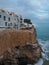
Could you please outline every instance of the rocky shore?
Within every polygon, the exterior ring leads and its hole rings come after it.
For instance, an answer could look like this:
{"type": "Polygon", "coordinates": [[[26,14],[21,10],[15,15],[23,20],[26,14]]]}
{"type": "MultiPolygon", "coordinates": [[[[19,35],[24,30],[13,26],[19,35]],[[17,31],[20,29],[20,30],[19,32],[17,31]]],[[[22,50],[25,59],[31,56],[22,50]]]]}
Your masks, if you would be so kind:
{"type": "Polygon", "coordinates": [[[34,63],[36,63],[42,56],[41,52],[42,54],[42,50],[36,38],[36,34],[34,26],[33,28],[32,28],[28,30],[21,30],[17,31],[13,30],[8,30],[0,31],[0,65],[25,65],[30,64],[34,65],[34,63]]]}

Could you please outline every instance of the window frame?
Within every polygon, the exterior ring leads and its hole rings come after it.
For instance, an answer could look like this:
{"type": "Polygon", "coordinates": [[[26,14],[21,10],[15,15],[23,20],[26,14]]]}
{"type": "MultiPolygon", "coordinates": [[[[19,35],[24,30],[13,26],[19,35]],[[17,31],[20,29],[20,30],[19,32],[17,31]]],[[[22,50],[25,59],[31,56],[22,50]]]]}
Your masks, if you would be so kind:
{"type": "Polygon", "coordinates": [[[7,26],[7,22],[5,22],[5,26],[7,26]]]}
{"type": "Polygon", "coordinates": [[[4,20],[5,22],[6,20],[6,16],[3,16],[4,20]]]}
{"type": "Polygon", "coordinates": [[[10,17],[8,17],[8,21],[10,21],[10,17]]]}
{"type": "Polygon", "coordinates": [[[1,14],[0,17],[1,19],[1,14]]]}

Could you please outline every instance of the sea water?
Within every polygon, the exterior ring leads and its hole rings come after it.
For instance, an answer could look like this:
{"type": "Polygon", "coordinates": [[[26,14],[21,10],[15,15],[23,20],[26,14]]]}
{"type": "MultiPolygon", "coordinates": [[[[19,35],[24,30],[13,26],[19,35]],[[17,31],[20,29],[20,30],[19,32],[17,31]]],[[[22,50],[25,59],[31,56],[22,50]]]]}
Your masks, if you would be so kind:
{"type": "Polygon", "coordinates": [[[43,52],[42,53],[42,58],[34,65],[49,65],[49,41],[47,40],[48,41],[44,41],[40,39],[38,39],[39,42],[41,47],[42,47],[43,52]]]}
{"type": "Polygon", "coordinates": [[[49,65],[49,23],[40,23],[42,24],[38,24],[36,28],[37,36],[39,43],[41,46],[43,51],[42,56],[42,58],[34,65],[49,65]]]}

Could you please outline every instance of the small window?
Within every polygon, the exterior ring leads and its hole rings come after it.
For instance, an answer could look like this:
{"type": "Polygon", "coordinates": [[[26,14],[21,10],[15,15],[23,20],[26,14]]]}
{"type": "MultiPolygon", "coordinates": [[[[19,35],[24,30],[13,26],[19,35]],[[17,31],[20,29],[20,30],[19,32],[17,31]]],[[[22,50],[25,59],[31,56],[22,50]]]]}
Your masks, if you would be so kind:
{"type": "Polygon", "coordinates": [[[22,21],[19,22],[22,23],[22,21]]]}
{"type": "Polygon", "coordinates": [[[19,19],[22,20],[22,18],[19,19]]]}
{"type": "Polygon", "coordinates": [[[12,23],[9,24],[12,26],[12,23]]]}
{"type": "Polygon", "coordinates": [[[9,16],[8,21],[10,21],[10,17],[9,16]]]}
{"type": "Polygon", "coordinates": [[[16,26],[17,31],[18,30],[18,26],[16,26]]]}
{"type": "Polygon", "coordinates": [[[7,22],[5,22],[5,26],[7,26],[7,22]]]}
{"type": "Polygon", "coordinates": [[[4,22],[6,20],[6,16],[4,16],[4,22]]]}
{"type": "Polygon", "coordinates": [[[1,14],[0,17],[1,19],[1,14]]]}

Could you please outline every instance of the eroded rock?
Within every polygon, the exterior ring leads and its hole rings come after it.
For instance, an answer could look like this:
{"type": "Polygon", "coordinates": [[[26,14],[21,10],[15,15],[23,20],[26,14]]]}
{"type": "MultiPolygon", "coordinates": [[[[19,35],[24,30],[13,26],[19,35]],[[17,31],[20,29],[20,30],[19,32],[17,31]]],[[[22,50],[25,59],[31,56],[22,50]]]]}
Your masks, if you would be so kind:
{"type": "Polygon", "coordinates": [[[3,54],[2,61],[1,59],[2,63],[4,63],[6,65],[8,64],[11,65],[9,64],[14,65],[22,65],[33,64],[39,60],[40,59],[42,50],[41,49],[39,44],[37,43],[33,43],[35,44],[27,44],[21,47],[19,46],[17,46],[10,51],[13,53],[11,53],[7,51],[3,54]]]}
{"type": "Polygon", "coordinates": [[[18,30],[20,31],[13,30],[9,30],[5,31],[4,29],[4,31],[0,31],[0,65],[22,65],[33,64],[39,60],[40,59],[42,50],[37,40],[36,39],[36,33],[34,28],[30,29],[32,30],[18,30]]]}

